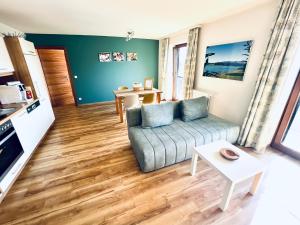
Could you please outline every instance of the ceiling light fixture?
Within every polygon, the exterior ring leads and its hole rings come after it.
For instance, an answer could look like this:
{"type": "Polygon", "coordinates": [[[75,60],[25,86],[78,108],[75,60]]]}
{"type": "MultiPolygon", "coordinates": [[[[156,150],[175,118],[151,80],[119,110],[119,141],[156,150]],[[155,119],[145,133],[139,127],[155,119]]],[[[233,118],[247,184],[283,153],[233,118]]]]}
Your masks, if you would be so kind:
{"type": "Polygon", "coordinates": [[[133,37],[134,35],[134,31],[130,30],[131,31],[128,31],[125,39],[126,41],[130,41],[133,37]]]}

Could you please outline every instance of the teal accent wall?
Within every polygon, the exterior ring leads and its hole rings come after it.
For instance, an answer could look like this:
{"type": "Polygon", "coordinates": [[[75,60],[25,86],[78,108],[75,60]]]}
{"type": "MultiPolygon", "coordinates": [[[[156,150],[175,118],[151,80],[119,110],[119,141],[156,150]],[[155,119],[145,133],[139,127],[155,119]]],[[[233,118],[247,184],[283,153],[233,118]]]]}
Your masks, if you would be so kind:
{"type": "Polygon", "coordinates": [[[77,103],[80,104],[110,101],[114,99],[112,91],[118,87],[123,85],[131,87],[133,82],[144,82],[144,78],[151,77],[154,79],[154,86],[157,87],[158,67],[158,41],[145,39],[133,39],[126,43],[125,38],[119,37],[93,36],[77,35],[35,34],[26,34],[26,39],[34,43],[36,47],[65,47],[67,51],[67,55],[71,72],[71,78],[73,81],[77,103]],[[138,61],[132,62],[125,61],[121,62],[110,62],[104,63],[98,61],[98,53],[103,52],[115,52],[113,51],[130,52],[137,52],[138,57],[138,61]],[[74,79],[74,75],[78,76],[78,79],[74,79]],[[77,99],[81,97],[81,102],[77,99]]]}

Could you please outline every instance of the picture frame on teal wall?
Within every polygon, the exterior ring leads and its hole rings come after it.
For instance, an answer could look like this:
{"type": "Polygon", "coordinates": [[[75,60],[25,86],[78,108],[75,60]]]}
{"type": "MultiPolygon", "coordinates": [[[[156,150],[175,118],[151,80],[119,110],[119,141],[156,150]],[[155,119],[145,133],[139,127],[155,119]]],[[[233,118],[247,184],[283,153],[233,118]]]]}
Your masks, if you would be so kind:
{"type": "Polygon", "coordinates": [[[110,52],[102,52],[98,54],[99,60],[101,62],[111,62],[112,61],[111,54],[110,52]]]}
{"type": "Polygon", "coordinates": [[[137,61],[138,60],[137,55],[137,53],[135,52],[127,52],[127,61],[137,61]]]}
{"type": "Polygon", "coordinates": [[[113,61],[120,62],[125,60],[125,56],[123,52],[113,52],[113,61]]]}

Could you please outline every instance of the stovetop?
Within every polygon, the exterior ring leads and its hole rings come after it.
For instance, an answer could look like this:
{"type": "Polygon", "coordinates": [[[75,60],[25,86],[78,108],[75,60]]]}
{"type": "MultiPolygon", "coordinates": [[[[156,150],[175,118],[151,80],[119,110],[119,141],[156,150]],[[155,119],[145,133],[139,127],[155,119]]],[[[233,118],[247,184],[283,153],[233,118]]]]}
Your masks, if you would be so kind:
{"type": "Polygon", "coordinates": [[[18,109],[14,108],[9,108],[1,109],[0,107],[0,120],[1,120],[7,117],[13,113],[18,109]]]}

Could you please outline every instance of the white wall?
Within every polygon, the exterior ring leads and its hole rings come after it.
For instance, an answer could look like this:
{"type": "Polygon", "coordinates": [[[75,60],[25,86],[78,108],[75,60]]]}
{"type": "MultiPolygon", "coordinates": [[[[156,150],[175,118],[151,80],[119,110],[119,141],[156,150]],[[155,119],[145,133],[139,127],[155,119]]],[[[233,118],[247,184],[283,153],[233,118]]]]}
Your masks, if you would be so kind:
{"type": "Polygon", "coordinates": [[[3,36],[1,33],[22,33],[22,32],[9,26],[2,23],[0,23],[0,32],[0,36],[3,36]]]}
{"type": "Polygon", "coordinates": [[[212,113],[223,118],[241,125],[246,115],[249,104],[253,93],[259,70],[260,65],[264,54],[269,37],[272,25],[276,14],[279,1],[275,0],[267,4],[227,18],[203,25],[200,35],[200,42],[198,56],[197,74],[195,84],[195,88],[212,94],[210,109],[212,113]],[[254,41],[250,56],[243,81],[238,81],[204,77],[202,76],[205,56],[206,46],[234,42],[245,40],[252,40],[254,41]]]}

